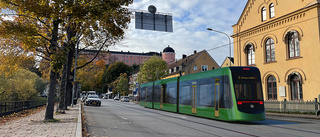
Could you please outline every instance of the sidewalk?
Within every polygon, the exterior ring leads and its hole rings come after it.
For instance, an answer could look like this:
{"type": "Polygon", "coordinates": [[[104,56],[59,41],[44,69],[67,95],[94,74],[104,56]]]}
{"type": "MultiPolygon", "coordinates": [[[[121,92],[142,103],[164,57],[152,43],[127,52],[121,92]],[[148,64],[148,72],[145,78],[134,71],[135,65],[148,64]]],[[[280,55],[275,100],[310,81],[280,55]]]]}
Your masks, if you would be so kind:
{"type": "Polygon", "coordinates": [[[43,123],[44,118],[45,114],[45,109],[39,112],[16,120],[10,121],[9,122],[2,125],[0,125],[0,137],[71,137],[82,136],[81,129],[82,131],[81,122],[81,109],[78,102],[78,104],[73,106],[74,107],[68,107],[69,110],[66,110],[66,114],[56,114],[54,115],[54,119],[58,119],[59,121],[60,122],[48,123],[43,123]],[[77,124],[78,126],[79,124],[78,129],[77,128],[77,124]]]}
{"type": "Polygon", "coordinates": [[[300,114],[290,114],[278,113],[274,113],[266,112],[266,116],[273,116],[288,117],[303,118],[307,119],[311,119],[320,120],[320,116],[318,117],[315,115],[300,114]]]}

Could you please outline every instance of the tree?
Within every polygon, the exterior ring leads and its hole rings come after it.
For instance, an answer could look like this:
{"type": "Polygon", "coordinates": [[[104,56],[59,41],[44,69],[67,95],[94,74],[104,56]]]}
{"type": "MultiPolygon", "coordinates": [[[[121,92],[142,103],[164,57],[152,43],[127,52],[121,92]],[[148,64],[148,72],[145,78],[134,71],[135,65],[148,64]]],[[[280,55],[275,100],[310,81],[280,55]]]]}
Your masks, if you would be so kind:
{"type": "MultiPolygon", "coordinates": [[[[104,62],[103,60],[99,60],[89,64],[83,68],[78,70],[77,73],[77,78],[79,82],[80,83],[82,84],[82,88],[84,88],[84,90],[94,90],[98,92],[102,91],[101,90],[101,86],[100,81],[102,78],[102,76],[106,68],[105,67],[104,62]]],[[[85,62],[85,60],[84,60],[81,62],[85,62]]],[[[79,62],[81,63],[80,60],[79,62]]]]}
{"type": "Polygon", "coordinates": [[[128,95],[129,93],[129,86],[128,77],[126,73],[122,73],[118,78],[118,82],[116,86],[116,91],[124,96],[128,95]]]}
{"type": "Polygon", "coordinates": [[[0,76],[0,81],[1,81],[0,85],[0,89],[2,89],[0,95],[1,100],[6,101],[12,101],[27,100],[38,93],[36,89],[36,87],[40,79],[38,75],[32,72],[25,69],[19,69],[14,73],[6,78],[0,76]]]}
{"type": "MultiPolygon", "coordinates": [[[[115,63],[110,65],[105,71],[103,75],[101,83],[104,85],[110,84],[109,85],[119,77],[121,73],[125,73],[130,74],[132,71],[133,70],[131,66],[129,66],[122,62],[117,62],[115,63]]],[[[111,87],[109,86],[108,86],[109,88],[111,87]]]]}
{"type": "MultiPolygon", "coordinates": [[[[107,45],[112,44],[122,39],[124,33],[123,29],[127,29],[127,24],[130,20],[129,11],[123,7],[132,3],[132,0],[119,0],[115,1],[103,0],[89,0],[85,1],[65,0],[57,0],[53,1],[49,0],[31,0],[27,1],[23,0],[0,0],[0,9],[6,9],[13,10],[15,14],[14,20],[3,20],[1,17],[0,32],[1,37],[8,38],[15,36],[21,41],[21,45],[27,50],[37,52],[38,55],[50,62],[50,79],[48,101],[45,116],[45,120],[53,119],[54,97],[56,81],[58,76],[59,71],[66,62],[70,59],[68,55],[72,55],[75,46],[81,41],[86,47],[90,46],[102,48],[107,45]]],[[[64,74],[68,76],[70,71],[66,70],[64,74]]],[[[65,70],[69,68],[70,60],[65,68],[65,70]]],[[[67,81],[68,81],[68,78],[62,78],[67,81]]]]}
{"type": "Polygon", "coordinates": [[[157,56],[153,56],[153,57],[144,63],[140,69],[140,73],[138,77],[138,81],[141,83],[144,83],[159,80],[162,78],[164,78],[166,75],[167,64],[166,63],[164,60],[157,56]]]}
{"type": "Polygon", "coordinates": [[[20,42],[17,40],[13,38],[9,39],[5,39],[4,38],[0,39],[0,75],[3,75],[7,77],[20,69],[34,69],[35,64],[35,60],[33,54],[29,52],[24,51],[19,45],[20,42]]]}

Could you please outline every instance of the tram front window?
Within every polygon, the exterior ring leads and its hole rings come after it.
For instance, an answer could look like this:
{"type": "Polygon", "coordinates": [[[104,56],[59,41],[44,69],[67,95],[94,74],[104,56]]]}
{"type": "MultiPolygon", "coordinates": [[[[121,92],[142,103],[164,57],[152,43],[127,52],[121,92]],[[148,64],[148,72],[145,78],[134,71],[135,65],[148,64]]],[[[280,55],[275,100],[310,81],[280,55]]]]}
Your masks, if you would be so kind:
{"type": "Polygon", "coordinates": [[[256,101],[258,100],[263,101],[261,92],[262,94],[260,83],[254,80],[249,80],[251,81],[234,81],[234,91],[235,89],[236,97],[237,101],[256,101]]]}
{"type": "Polygon", "coordinates": [[[240,111],[248,113],[259,113],[264,111],[263,93],[262,92],[260,73],[258,69],[256,68],[247,68],[238,67],[234,68],[231,68],[234,87],[234,90],[236,98],[238,109],[240,111]]]}

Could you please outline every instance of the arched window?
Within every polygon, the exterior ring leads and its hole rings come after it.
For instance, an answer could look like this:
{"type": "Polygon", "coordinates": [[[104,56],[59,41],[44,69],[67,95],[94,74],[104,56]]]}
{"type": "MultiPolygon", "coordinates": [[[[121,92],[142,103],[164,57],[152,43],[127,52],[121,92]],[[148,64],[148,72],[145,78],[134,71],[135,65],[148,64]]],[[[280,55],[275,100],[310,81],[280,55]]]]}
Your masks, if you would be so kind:
{"type": "Polygon", "coordinates": [[[247,45],[246,49],[247,55],[247,59],[248,65],[252,65],[255,64],[255,55],[254,46],[250,44],[248,45],[247,45]]]}
{"type": "Polygon", "coordinates": [[[302,85],[300,80],[300,76],[299,76],[295,74],[294,74],[290,76],[290,81],[291,95],[291,99],[294,100],[303,100],[302,85]]]}
{"type": "Polygon", "coordinates": [[[272,2],[269,7],[270,17],[271,18],[275,17],[274,4],[272,2]]]}
{"type": "Polygon", "coordinates": [[[289,58],[301,57],[300,56],[300,49],[299,42],[298,33],[295,31],[291,32],[290,31],[287,35],[289,36],[287,36],[288,40],[288,48],[289,58]]]}
{"type": "Polygon", "coordinates": [[[275,61],[275,51],[274,40],[271,38],[267,39],[267,40],[265,44],[266,56],[266,62],[271,62],[275,61]]]}
{"type": "Polygon", "coordinates": [[[266,12],[266,8],[264,7],[261,9],[262,21],[265,21],[267,19],[266,12]]]}
{"type": "Polygon", "coordinates": [[[276,78],[272,75],[268,77],[267,82],[268,99],[269,100],[277,100],[277,85],[276,78]]]}

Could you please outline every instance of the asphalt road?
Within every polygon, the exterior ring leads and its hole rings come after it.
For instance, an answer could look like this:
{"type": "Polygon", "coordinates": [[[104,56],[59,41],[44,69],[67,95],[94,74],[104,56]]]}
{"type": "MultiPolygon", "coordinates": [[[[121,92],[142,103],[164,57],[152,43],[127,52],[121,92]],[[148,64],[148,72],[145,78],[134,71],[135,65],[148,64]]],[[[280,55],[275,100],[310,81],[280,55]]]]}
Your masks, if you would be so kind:
{"type": "Polygon", "coordinates": [[[122,102],[111,100],[102,100],[102,104],[101,107],[91,106],[84,106],[83,109],[87,116],[87,126],[91,136],[104,137],[209,137],[213,136],[222,137],[220,136],[229,137],[244,137],[251,136],[256,137],[260,136],[271,137],[320,137],[320,120],[305,119],[285,117],[279,117],[275,116],[269,117],[265,121],[243,122],[227,122],[208,119],[173,113],[145,108],[131,102],[122,102]]]}

